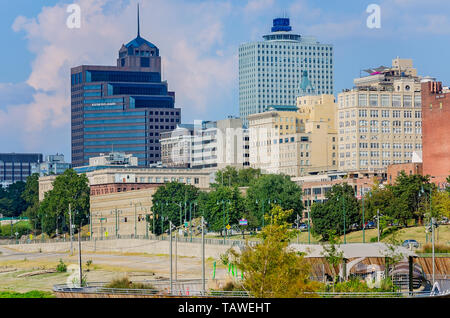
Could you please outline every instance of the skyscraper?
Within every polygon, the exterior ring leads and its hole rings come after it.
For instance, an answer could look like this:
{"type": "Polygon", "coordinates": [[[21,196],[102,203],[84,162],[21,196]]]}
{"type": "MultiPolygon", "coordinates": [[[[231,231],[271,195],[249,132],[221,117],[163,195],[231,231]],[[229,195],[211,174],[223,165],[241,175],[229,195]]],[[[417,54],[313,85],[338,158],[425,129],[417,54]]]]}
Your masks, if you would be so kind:
{"type": "Polygon", "coordinates": [[[116,151],[124,152],[138,157],[138,164],[144,166],[161,161],[161,151],[159,141],[161,132],[175,129],[181,118],[181,110],[175,107],[175,93],[168,91],[168,83],[161,80],[161,59],[158,47],[141,37],[140,33],[139,12],[138,8],[138,30],[136,38],[121,47],[117,61],[117,66],[103,66],[81,65],[71,69],[71,79],[72,147],[72,162],[74,167],[88,165],[90,158],[107,152],[116,151]]]}
{"type": "MultiPolygon", "coordinates": [[[[251,114],[260,113],[273,106],[296,106],[296,97],[304,95],[303,89],[314,87],[314,94],[333,94],[334,89],[333,70],[333,45],[319,43],[315,38],[303,36],[293,33],[289,18],[278,18],[273,20],[273,26],[270,34],[263,36],[263,41],[252,42],[243,44],[239,47],[239,106],[240,116],[247,127],[248,123],[247,116],[251,114]],[[301,86],[302,76],[309,79],[309,87],[301,86]]],[[[312,92],[307,91],[309,96],[312,92]]]]}
{"type": "Polygon", "coordinates": [[[376,172],[385,170],[389,165],[407,163],[412,161],[413,153],[422,151],[422,116],[421,79],[413,65],[413,60],[396,58],[392,62],[392,67],[381,66],[377,68],[364,70],[370,75],[354,79],[355,88],[347,89],[338,95],[338,124],[339,170],[348,171],[356,171],[363,170],[376,172]]]}

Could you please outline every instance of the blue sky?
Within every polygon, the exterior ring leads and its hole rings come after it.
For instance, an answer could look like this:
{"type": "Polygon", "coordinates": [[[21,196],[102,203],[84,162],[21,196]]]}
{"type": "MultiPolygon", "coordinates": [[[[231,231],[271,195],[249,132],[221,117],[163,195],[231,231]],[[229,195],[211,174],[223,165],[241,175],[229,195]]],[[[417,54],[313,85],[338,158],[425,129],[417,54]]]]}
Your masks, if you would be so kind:
{"type": "MultiPolygon", "coordinates": [[[[177,106],[182,108],[183,122],[189,123],[196,119],[219,119],[229,115],[238,115],[238,67],[237,50],[240,43],[261,39],[262,34],[269,33],[273,17],[288,14],[294,31],[304,36],[314,36],[321,42],[334,44],[335,50],[335,93],[353,86],[353,78],[358,77],[362,69],[383,65],[389,66],[394,57],[412,58],[419,74],[435,76],[446,85],[450,85],[450,67],[448,61],[450,46],[450,0],[374,0],[368,1],[352,0],[340,1],[306,0],[141,0],[141,35],[158,46],[163,58],[164,77],[172,90],[176,91],[177,106]],[[367,6],[373,3],[381,6],[381,29],[366,28],[367,6]]],[[[16,0],[5,2],[0,13],[0,37],[4,45],[0,53],[0,152],[41,152],[45,154],[63,152],[70,161],[70,94],[69,77],[70,67],[82,64],[114,65],[120,46],[133,38],[136,32],[136,0],[16,0]],[[82,24],[81,29],[68,29],[65,24],[68,14],[65,9],[73,2],[81,6],[82,24]]]]}

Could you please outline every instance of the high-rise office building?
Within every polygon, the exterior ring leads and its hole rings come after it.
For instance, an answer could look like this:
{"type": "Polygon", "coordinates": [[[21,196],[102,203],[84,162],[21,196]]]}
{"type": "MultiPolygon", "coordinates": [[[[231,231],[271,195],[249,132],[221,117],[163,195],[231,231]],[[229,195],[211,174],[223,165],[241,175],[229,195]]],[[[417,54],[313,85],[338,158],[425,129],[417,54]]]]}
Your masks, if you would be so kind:
{"type": "Polygon", "coordinates": [[[140,167],[148,165],[161,161],[161,152],[159,140],[161,132],[175,129],[176,125],[180,123],[181,110],[174,107],[175,101],[175,93],[168,91],[168,83],[161,78],[161,59],[158,47],[140,36],[139,15],[138,11],[138,33],[136,38],[120,48],[116,66],[100,66],[82,65],[71,69],[72,113],[72,163],[74,167],[89,165],[89,158],[97,156],[102,153],[117,151],[137,156],[140,167]]]}
{"type": "Polygon", "coordinates": [[[239,110],[245,126],[249,126],[247,118],[250,114],[260,113],[274,105],[283,105],[296,106],[296,97],[313,93],[301,90],[302,75],[307,75],[316,94],[334,94],[333,57],[333,45],[319,43],[314,37],[306,37],[293,33],[289,18],[278,18],[273,20],[272,33],[263,36],[263,41],[259,41],[242,44],[239,48],[239,110]]]}
{"type": "Polygon", "coordinates": [[[412,60],[395,58],[391,67],[382,66],[374,69],[365,70],[370,75],[354,79],[355,88],[345,90],[338,95],[338,118],[339,170],[350,171],[355,170],[378,171],[385,170],[389,165],[411,162],[414,151],[422,151],[422,109],[421,80],[413,66],[412,60]]]}
{"type": "Polygon", "coordinates": [[[26,154],[6,153],[0,153],[0,186],[5,187],[18,181],[26,182],[27,177],[33,174],[36,170],[39,165],[43,160],[43,155],[35,153],[26,154]]]}
{"type": "Polygon", "coordinates": [[[63,174],[66,170],[71,168],[71,164],[65,162],[63,154],[58,154],[54,155],[49,155],[45,157],[45,161],[38,164],[34,167],[32,173],[37,173],[41,176],[53,174],[54,175],[58,175],[63,174]]]}

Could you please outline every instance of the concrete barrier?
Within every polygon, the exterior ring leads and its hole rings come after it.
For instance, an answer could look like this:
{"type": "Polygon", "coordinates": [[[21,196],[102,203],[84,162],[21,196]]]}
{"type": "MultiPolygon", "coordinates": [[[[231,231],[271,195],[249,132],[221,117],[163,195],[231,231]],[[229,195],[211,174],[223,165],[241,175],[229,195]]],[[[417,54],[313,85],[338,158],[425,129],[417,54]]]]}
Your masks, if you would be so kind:
{"type": "MultiPolygon", "coordinates": [[[[170,241],[161,241],[138,239],[120,239],[118,240],[82,241],[82,252],[121,253],[140,253],[165,255],[169,255],[170,241]]],[[[62,242],[58,243],[42,243],[28,244],[4,245],[4,247],[17,251],[29,253],[66,253],[70,251],[70,242],[62,242]]],[[[197,243],[182,243],[178,242],[177,249],[177,255],[187,257],[196,257],[201,258],[201,244],[197,243]]],[[[228,250],[232,246],[222,245],[205,245],[205,258],[211,257],[217,259],[228,250]]],[[[74,241],[73,246],[74,252],[78,252],[78,242],[74,241]]],[[[173,240],[173,253],[175,253],[175,240],[173,240]]]]}

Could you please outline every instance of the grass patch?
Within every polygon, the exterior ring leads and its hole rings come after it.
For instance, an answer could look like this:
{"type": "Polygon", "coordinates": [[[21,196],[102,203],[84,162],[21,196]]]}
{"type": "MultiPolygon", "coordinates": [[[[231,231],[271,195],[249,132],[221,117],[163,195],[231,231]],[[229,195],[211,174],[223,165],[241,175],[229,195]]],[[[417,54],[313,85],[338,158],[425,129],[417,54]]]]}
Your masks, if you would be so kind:
{"type": "Polygon", "coordinates": [[[51,292],[38,291],[34,290],[36,291],[32,291],[24,293],[13,292],[5,291],[0,291],[0,298],[55,298],[54,294],[51,292]]]}
{"type": "MultiPolygon", "coordinates": [[[[435,253],[450,253],[450,245],[439,244],[435,244],[435,253]]],[[[432,253],[432,245],[433,244],[429,243],[424,245],[423,246],[419,251],[421,253],[432,253]]]]}
{"type": "Polygon", "coordinates": [[[156,289],[153,285],[146,283],[148,284],[140,283],[133,283],[126,277],[123,278],[117,278],[112,280],[109,284],[105,285],[105,288],[126,289],[145,289],[156,290],[156,289]]]}

